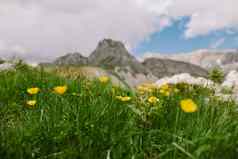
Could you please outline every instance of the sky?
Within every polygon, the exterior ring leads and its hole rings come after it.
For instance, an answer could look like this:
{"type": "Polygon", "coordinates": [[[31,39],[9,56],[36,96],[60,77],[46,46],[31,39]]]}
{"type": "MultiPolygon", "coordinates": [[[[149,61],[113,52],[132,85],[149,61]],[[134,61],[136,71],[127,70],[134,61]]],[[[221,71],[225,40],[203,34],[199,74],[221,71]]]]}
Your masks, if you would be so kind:
{"type": "Polygon", "coordinates": [[[0,0],[0,57],[6,58],[7,57],[17,56],[33,62],[46,61],[52,60],[59,56],[63,55],[70,52],[79,52],[87,57],[96,47],[98,42],[106,37],[124,42],[129,51],[137,57],[149,52],[156,53],[172,53],[189,52],[199,49],[238,49],[238,12],[237,8],[238,4],[238,0],[153,0],[128,0],[124,1],[120,0],[53,0],[0,0]]]}
{"type": "Polygon", "coordinates": [[[213,50],[223,50],[238,49],[238,32],[234,30],[228,29],[222,29],[217,31],[213,31],[205,35],[197,36],[196,36],[192,38],[187,38],[184,36],[184,32],[186,29],[186,25],[189,20],[188,16],[180,20],[173,23],[173,25],[167,27],[161,31],[160,32],[156,32],[150,35],[150,39],[141,41],[132,51],[141,56],[146,53],[154,53],[154,54],[158,53],[162,54],[187,53],[198,50],[206,49],[213,50]]]}

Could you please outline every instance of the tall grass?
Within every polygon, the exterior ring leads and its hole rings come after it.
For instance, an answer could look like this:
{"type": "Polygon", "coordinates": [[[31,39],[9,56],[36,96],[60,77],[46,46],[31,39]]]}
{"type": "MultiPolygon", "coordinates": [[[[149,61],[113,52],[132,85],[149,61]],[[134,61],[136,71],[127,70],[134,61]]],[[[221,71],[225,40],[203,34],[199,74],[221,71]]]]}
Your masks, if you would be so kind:
{"type": "Polygon", "coordinates": [[[75,158],[92,159],[158,159],[184,159],[188,158],[195,159],[236,159],[238,156],[238,118],[237,105],[232,101],[224,101],[214,96],[211,90],[195,86],[177,86],[181,92],[175,93],[171,93],[170,96],[165,96],[157,91],[140,95],[132,91],[114,87],[109,83],[100,83],[96,78],[93,82],[85,79],[71,80],[60,77],[56,75],[33,69],[26,67],[20,67],[15,71],[0,72],[0,159],[52,158],[64,158],[71,159],[75,158]],[[182,111],[179,104],[181,99],[189,98],[194,100],[198,106],[198,111],[193,113],[186,113],[182,111]],[[54,87],[59,85],[67,85],[68,89],[66,93],[62,95],[58,95],[51,91],[54,87]],[[36,95],[31,95],[27,94],[26,89],[31,87],[38,87],[42,90],[36,95]],[[28,108],[25,101],[33,99],[37,100],[36,108],[28,108]],[[148,97],[153,95],[159,98],[159,102],[155,104],[151,104],[147,102],[148,97]],[[116,97],[118,95],[133,97],[130,101],[126,102],[119,101],[116,97]]]}

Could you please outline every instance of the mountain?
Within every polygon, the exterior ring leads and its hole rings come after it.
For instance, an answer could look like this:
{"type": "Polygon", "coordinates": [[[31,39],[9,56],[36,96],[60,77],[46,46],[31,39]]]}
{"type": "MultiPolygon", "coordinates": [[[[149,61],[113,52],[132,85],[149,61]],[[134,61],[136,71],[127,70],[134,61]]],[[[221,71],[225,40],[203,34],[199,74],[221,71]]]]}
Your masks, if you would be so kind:
{"type": "Polygon", "coordinates": [[[180,61],[187,62],[200,66],[206,69],[210,69],[216,67],[220,67],[225,70],[224,71],[228,72],[233,69],[234,69],[238,70],[238,50],[209,50],[203,49],[205,50],[199,50],[189,53],[169,54],[147,54],[146,58],[147,57],[155,57],[164,59],[168,59],[180,61]]]}
{"type": "MultiPolygon", "coordinates": [[[[83,66],[87,65],[87,68],[94,68],[92,69],[78,69],[84,75],[88,76],[88,70],[90,70],[92,76],[98,77],[99,72],[103,72],[100,70],[104,69],[110,77],[115,77],[125,85],[130,87],[134,87],[142,83],[149,82],[154,82],[158,79],[150,71],[133,56],[128,52],[123,43],[109,39],[105,39],[99,42],[96,48],[89,57],[85,57],[78,53],[68,54],[64,56],[57,58],[52,64],[46,63],[42,63],[41,66],[51,67],[58,66],[83,66]],[[93,73],[91,72],[96,71],[93,73]]],[[[72,68],[67,68],[70,69],[72,68]]]]}
{"type": "Polygon", "coordinates": [[[147,58],[149,59],[145,59],[143,63],[144,66],[150,69],[150,70],[153,74],[154,75],[159,78],[163,78],[165,76],[172,76],[178,74],[184,73],[188,73],[193,76],[198,77],[206,77],[208,76],[208,72],[204,69],[196,65],[184,62],[167,59],[151,58],[147,58]]]}
{"type": "Polygon", "coordinates": [[[105,39],[101,41],[100,41],[97,47],[88,58],[89,64],[89,65],[101,67],[107,69],[111,74],[115,74],[120,80],[126,83],[131,87],[135,87],[139,84],[147,82],[153,82],[157,80],[157,77],[156,77],[142,64],[133,56],[129,53],[122,42],[111,40],[113,39],[105,39]]]}
{"type": "Polygon", "coordinates": [[[56,65],[76,65],[78,66],[83,65],[87,65],[88,63],[88,58],[83,56],[79,53],[69,53],[71,54],[67,54],[56,59],[53,63],[56,65]]]}
{"type": "MultiPolygon", "coordinates": [[[[129,53],[122,42],[109,39],[105,39],[100,41],[98,45],[94,51],[93,51],[89,57],[85,57],[78,53],[68,54],[64,56],[60,57],[53,62],[53,65],[62,66],[79,66],[86,65],[94,68],[89,70],[97,71],[92,75],[96,75],[98,70],[101,68],[107,71],[107,73],[116,77],[123,83],[126,83],[130,87],[134,87],[138,85],[143,83],[154,82],[161,78],[165,76],[170,76],[181,73],[188,73],[195,76],[199,76],[206,77],[208,73],[206,70],[198,66],[188,63],[179,61],[164,59],[151,58],[147,59],[143,62],[138,61],[133,55],[129,53]]],[[[85,69],[79,69],[82,71],[85,69]]]]}
{"type": "Polygon", "coordinates": [[[134,74],[141,73],[145,74],[149,74],[150,72],[147,68],[142,65],[136,58],[129,53],[122,42],[111,40],[113,39],[105,39],[102,41],[100,41],[96,49],[89,57],[89,64],[102,67],[113,70],[117,68],[122,69],[123,69],[134,74]]]}

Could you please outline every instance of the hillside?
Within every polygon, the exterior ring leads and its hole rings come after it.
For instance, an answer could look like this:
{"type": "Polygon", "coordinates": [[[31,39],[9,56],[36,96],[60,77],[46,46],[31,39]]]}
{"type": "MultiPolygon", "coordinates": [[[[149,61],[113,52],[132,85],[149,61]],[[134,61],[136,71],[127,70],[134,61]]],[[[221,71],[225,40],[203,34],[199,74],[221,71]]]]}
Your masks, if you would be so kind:
{"type": "Polygon", "coordinates": [[[147,57],[155,57],[164,59],[168,59],[186,62],[197,65],[206,69],[208,69],[216,67],[220,67],[224,69],[227,72],[231,71],[233,69],[238,69],[238,51],[236,50],[225,50],[221,51],[217,50],[198,50],[190,53],[172,54],[167,55],[165,54],[156,54],[158,53],[152,54],[147,54],[146,58],[147,57]]]}
{"type": "Polygon", "coordinates": [[[60,65],[64,65],[62,66],[66,65],[79,66],[83,66],[88,64],[88,60],[87,57],[82,56],[80,53],[69,53],[71,54],[67,54],[56,59],[53,63],[54,64],[59,66],[60,65]]]}
{"type": "Polygon", "coordinates": [[[212,90],[199,86],[194,86],[186,84],[170,85],[164,85],[160,87],[153,85],[148,85],[140,86],[137,91],[126,90],[112,85],[109,78],[101,76],[92,81],[81,78],[74,80],[57,76],[57,74],[47,73],[42,70],[34,69],[20,63],[14,70],[4,71],[0,72],[0,85],[5,86],[0,88],[0,156],[4,159],[47,158],[74,159],[78,158],[87,159],[103,159],[107,158],[122,159],[140,158],[153,159],[157,158],[172,159],[183,159],[187,158],[206,159],[218,158],[229,159],[235,159],[238,153],[237,150],[238,133],[237,106],[232,100],[224,101],[214,95],[212,90]]]}
{"type": "Polygon", "coordinates": [[[150,73],[148,69],[141,64],[137,59],[128,52],[123,43],[122,43],[118,41],[114,41],[110,39],[105,39],[101,41],[100,41],[96,49],[90,54],[89,59],[89,64],[107,68],[108,69],[114,69],[117,67],[121,68],[119,69],[124,69],[130,72],[137,74],[137,73],[148,74],[150,73]]]}
{"type": "Polygon", "coordinates": [[[172,60],[166,60],[162,59],[154,60],[148,59],[141,63],[130,53],[127,50],[122,42],[109,39],[105,39],[100,41],[98,45],[95,50],[91,53],[89,57],[84,57],[78,53],[72,54],[68,54],[57,59],[55,61],[53,64],[59,66],[83,66],[87,65],[90,66],[94,66],[94,69],[98,67],[100,69],[104,69],[109,72],[107,74],[112,74],[116,76],[122,83],[126,83],[129,87],[133,88],[143,83],[149,83],[154,82],[160,78],[165,76],[169,76],[185,72],[198,76],[207,77],[207,72],[206,70],[188,63],[172,60]]]}
{"type": "Polygon", "coordinates": [[[143,61],[143,65],[149,69],[156,77],[161,78],[167,76],[172,76],[178,74],[184,73],[188,73],[196,77],[207,77],[208,73],[209,72],[204,69],[203,69],[200,67],[199,66],[184,62],[167,59],[152,58],[148,58],[143,61]]]}

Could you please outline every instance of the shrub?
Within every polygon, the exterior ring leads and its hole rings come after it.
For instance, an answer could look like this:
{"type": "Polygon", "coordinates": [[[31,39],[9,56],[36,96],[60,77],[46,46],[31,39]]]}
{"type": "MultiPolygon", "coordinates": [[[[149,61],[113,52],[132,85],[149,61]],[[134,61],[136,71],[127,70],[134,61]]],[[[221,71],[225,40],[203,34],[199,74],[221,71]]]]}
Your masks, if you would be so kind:
{"type": "Polygon", "coordinates": [[[3,64],[5,61],[1,59],[0,60],[0,64],[3,64]]]}
{"type": "Polygon", "coordinates": [[[224,80],[225,75],[224,74],[223,70],[217,67],[213,69],[209,72],[209,79],[216,83],[222,83],[224,80]]]}

